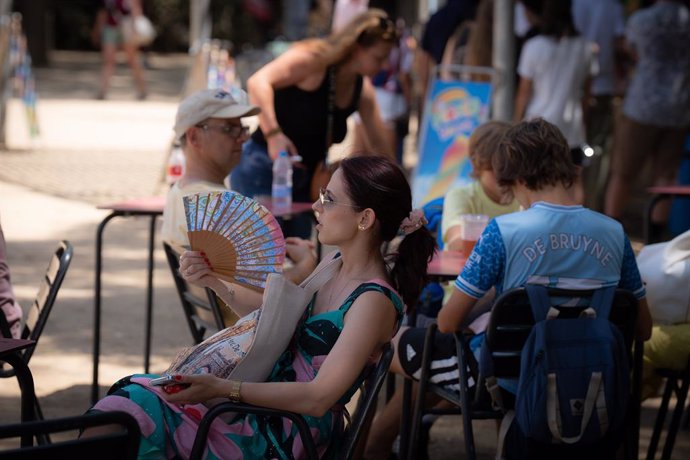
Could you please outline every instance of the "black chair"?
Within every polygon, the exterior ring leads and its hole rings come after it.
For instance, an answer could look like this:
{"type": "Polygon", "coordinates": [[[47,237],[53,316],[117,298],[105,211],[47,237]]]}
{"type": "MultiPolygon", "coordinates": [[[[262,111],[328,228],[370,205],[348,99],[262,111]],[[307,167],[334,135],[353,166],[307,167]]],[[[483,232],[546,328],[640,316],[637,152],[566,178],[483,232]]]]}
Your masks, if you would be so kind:
{"type": "MultiPolygon", "coordinates": [[[[476,362],[462,333],[455,333],[456,348],[460,373],[460,391],[455,393],[428,382],[436,325],[428,326],[422,362],[422,367],[411,422],[406,422],[406,414],[410,414],[411,394],[411,381],[406,378],[403,413],[403,422],[401,426],[401,458],[415,459],[420,455],[418,442],[422,428],[422,416],[428,413],[462,415],[466,457],[471,460],[476,458],[472,423],[474,419],[499,419],[503,417],[503,411],[492,406],[491,398],[487,391],[484,376],[467,370],[476,368],[476,362]],[[425,396],[428,391],[451,403],[455,407],[439,410],[425,407],[425,396]],[[476,383],[472,388],[468,386],[470,375],[476,383]]],[[[534,323],[530,303],[525,289],[521,287],[504,292],[494,302],[485,341],[485,345],[491,353],[496,378],[517,379],[519,375],[522,348],[534,323]]],[[[617,288],[609,319],[620,328],[630,352],[629,357],[632,370],[631,400],[624,445],[626,458],[637,459],[639,432],[642,350],[641,342],[635,340],[638,302],[631,292],[617,288]]],[[[549,295],[553,297],[567,297],[590,298],[594,290],[582,291],[566,290],[550,288],[549,295]]],[[[577,317],[583,309],[576,307],[559,307],[562,317],[577,317]]]]}
{"type": "MultiPolygon", "coordinates": [[[[358,403],[342,438],[335,456],[338,459],[352,459],[363,450],[367,432],[375,412],[378,394],[386,377],[394,353],[390,344],[385,347],[377,364],[372,370],[361,387],[358,403]]],[[[278,416],[290,419],[297,425],[308,459],[319,459],[308,425],[301,414],[238,403],[227,402],[214,406],[204,417],[199,427],[189,460],[201,459],[205,447],[209,429],[214,419],[223,413],[230,412],[250,413],[269,416],[278,416]]]]}
{"type": "Polygon", "coordinates": [[[33,460],[75,459],[96,458],[100,460],[123,460],[136,459],[140,440],[140,429],[135,419],[129,414],[122,412],[108,412],[106,413],[95,413],[72,417],[28,422],[10,425],[0,426],[0,439],[18,438],[28,435],[37,437],[73,431],[73,435],[68,440],[55,442],[50,444],[32,445],[20,448],[8,447],[6,442],[0,443],[4,448],[0,450],[0,458],[8,460],[18,460],[22,459],[33,460]],[[122,429],[109,434],[77,438],[77,430],[107,425],[120,425],[122,429]]]}
{"type": "Polygon", "coordinates": [[[186,282],[179,272],[179,258],[182,250],[174,247],[168,242],[162,242],[165,252],[182,306],[195,344],[202,342],[206,336],[230,325],[226,323],[222,313],[222,308],[214,292],[207,288],[205,289],[186,282]]]}
{"type": "MultiPolygon", "coordinates": [[[[72,259],[73,247],[68,241],[62,241],[51,258],[45,273],[43,282],[35,299],[27,314],[20,338],[34,340],[37,344],[46,324],[60,288],[72,259]]],[[[20,352],[21,359],[28,365],[36,347],[30,347],[20,352]]],[[[9,328],[4,315],[0,314],[0,328],[5,337],[10,337],[9,328]]],[[[0,369],[0,378],[9,378],[15,376],[14,369],[0,369]]],[[[35,415],[38,420],[43,419],[43,415],[38,399],[34,397],[35,405],[35,415]]],[[[42,440],[49,442],[49,438],[47,437],[42,440]]]]}
{"type": "MultiPolygon", "coordinates": [[[[669,460],[673,451],[676,436],[680,427],[690,384],[690,357],[684,370],[659,369],[655,370],[658,374],[666,379],[666,383],[663,394],[662,401],[658,410],[653,431],[647,453],[647,460],[654,460],[662,432],[665,424],[666,418],[670,403],[671,396],[676,396],[676,403],[668,429],[661,457],[662,460],[669,460]]],[[[687,429],[687,424],[690,419],[690,412],[688,412],[685,424],[687,429]]]]}

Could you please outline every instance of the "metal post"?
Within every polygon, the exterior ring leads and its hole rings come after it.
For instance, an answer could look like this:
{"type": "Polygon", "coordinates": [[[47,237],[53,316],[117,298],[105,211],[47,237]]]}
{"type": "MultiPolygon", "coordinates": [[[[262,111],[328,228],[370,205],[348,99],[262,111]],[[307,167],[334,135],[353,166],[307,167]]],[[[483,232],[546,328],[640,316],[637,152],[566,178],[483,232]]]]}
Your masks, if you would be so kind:
{"type": "Polygon", "coordinates": [[[190,54],[195,54],[199,52],[203,43],[211,38],[211,20],[209,12],[210,0],[198,0],[190,2],[190,23],[189,46],[189,50],[190,54]]]}
{"type": "Polygon", "coordinates": [[[498,75],[498,80],[495,84],[493,100],[493,119],[507,121],[512,120],[514,105],[515,84],[514,80],[515,58],[515,38],[513,30],[513,22],[514,10],[512,0],[495,0],[494,9],[492,64],[498,75]]]}

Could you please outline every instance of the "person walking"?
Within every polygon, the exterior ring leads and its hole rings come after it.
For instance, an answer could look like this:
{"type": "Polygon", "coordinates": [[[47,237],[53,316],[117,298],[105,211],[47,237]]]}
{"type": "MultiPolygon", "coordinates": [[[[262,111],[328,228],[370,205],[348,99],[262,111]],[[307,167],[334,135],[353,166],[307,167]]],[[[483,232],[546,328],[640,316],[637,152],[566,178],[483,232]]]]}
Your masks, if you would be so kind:
{"type": "Polygon", "coordinates": [[[133,18],[143,14],[141,0],[103,0],[102,5],[97,14],[92,34],[92,41],[101,46],[102,60],[100,87],[96,99],[106,99],[116,62],[116,54],[119,48],[125,52],[128,64],[131,70],[137,90],[137,99],[141,100],[146,99],[147,93],[143,67],[140,59],[136,35],[133,30],[133,18]]]}

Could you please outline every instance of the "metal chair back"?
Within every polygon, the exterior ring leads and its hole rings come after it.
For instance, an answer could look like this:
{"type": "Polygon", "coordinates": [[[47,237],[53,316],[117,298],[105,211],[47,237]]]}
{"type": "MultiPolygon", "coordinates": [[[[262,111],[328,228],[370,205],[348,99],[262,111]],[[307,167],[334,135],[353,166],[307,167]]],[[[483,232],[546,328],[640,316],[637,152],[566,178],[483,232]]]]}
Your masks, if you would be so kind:
{"type": "MultiPolygon", "coordinates": [[[[387,375],[394,353],[391,345],[387,344],[384,348],[377,364],[373,368],[360,389],[360,396],[355,410],[341,440],[335,444],[337,451],[334,456],[337,459],[348,460],[356,457],[363,449],[366,438],[366,433],[374,416],[378,394],[387,375]]],[[[302,415],[291,412],[239,403],[226,402],[217,405],[210,409],[201,421],[190,456],[190,460],[201,459],[204,451],[210,427],[214,419],[225,412],[244,413],[271,416],[278,416],[290,419],[297,425],[305,450],[306,458],[315,460],[319,459],[309,427],[302,415]]]]}
{"type": "Polygon", "coordinates": [[[206,336],[226,327],[221,311],[221,307],[213,291],[196,286],[186,282],[179,272],[179,258],[182,250],[174,247],[168,242],[163,242],[164,249],[189,328],[195,344],[202,342],[206,336]]]}

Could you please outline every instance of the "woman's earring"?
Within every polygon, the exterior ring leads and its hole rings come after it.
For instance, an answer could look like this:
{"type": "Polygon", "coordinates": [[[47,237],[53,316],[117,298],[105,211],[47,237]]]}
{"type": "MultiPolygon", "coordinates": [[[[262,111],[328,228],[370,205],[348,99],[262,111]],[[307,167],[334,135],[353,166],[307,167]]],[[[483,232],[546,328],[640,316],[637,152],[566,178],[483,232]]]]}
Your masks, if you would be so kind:
{"type": "Polygon", "coordinates": [[[359,223],[358,228],[360,231],[364,231],[365,229],[366,228],[364,224],[360,224],[359,223]]]}

